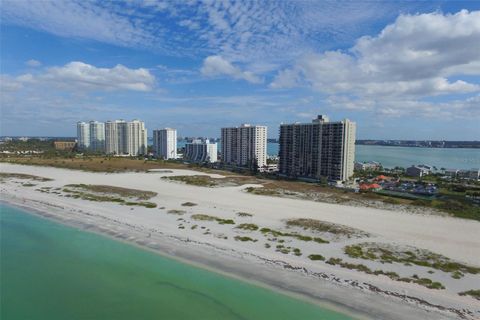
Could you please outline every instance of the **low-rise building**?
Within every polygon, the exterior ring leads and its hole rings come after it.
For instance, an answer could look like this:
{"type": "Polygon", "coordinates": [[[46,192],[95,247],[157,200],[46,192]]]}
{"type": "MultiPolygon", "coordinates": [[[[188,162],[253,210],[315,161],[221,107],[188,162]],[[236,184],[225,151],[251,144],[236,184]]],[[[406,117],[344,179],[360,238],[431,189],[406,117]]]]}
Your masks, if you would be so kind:
{"type": "Polygon", "coordinates": [[[372,161],[368,161],[370,162],[355,162],[354,167],[355,170],[359,170],[363,171],[370,170],[378,170],[382,168],[381,164],[378,162],[372,161]]]}
{"type": "Polygon", "coordinates": [[[406,175],[420,178],[430,173],[430,170],[422,166],[416,166],[412,165],[412,166],[406,169],[406,175]]]}
{"type": "Polygon", "coordinates": [[[217,162],[217,143],[211,143],[207,138],[204,142],[200,139],[196,139],[189,143],[185,144],[185,150],[183,158],[188,161],[197,162],[199,163],[208,162],[212,163],[217,162]]]}
{"type": "Polygon", "coordinates": [[[472,169],[466,170],[459,170],[458,173],[458,177],[460,178],[467,179],[476,180],[480,179],[480,169],[476,168],[472,169]]]}
{"type": "Polygon", "coordinates": [[[76,144],[76,141],[55,141],[53,142],[55,150],[67,151],[71,151],[75,148],[76,144]]]}
{"type": "Polygon", "coordinates": [[[449,177],[456,178],[459,171],[458,169],[445,169],[443,173],[444,175],[449,177]]]}

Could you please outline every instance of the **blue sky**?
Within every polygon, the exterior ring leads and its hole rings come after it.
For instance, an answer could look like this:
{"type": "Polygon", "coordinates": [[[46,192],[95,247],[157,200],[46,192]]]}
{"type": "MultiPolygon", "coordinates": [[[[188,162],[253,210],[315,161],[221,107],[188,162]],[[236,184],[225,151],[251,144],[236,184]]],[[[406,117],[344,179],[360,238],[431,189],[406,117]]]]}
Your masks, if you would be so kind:
{"type": "Polygon", "coordinates": [[[268,125],[270,137],[277,137],[279,123],[308,122],[318,114],[326,114],[333,120],[348,118],[357,122],[357,139],[425,139],[480,140],[480,1],[252,1],[231,2],[223,1],[42,1],[4,0],[0,3],[1,31],[1,135],[33,135],[74,136],[76,120],[143,119],[149,130],[164,127],[176,127],[180,136],[219,136],[220,127],[247,123],[268,125]]]}

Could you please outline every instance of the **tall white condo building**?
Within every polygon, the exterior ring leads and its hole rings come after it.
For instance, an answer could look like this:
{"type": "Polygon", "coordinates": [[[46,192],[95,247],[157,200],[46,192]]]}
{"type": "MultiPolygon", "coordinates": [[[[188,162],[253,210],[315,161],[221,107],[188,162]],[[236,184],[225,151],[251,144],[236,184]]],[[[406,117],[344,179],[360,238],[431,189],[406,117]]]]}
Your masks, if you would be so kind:
{"type": "Polygon", "coordinates": [[[77,137],[78,149],[83,151],[100,152],[104,152],[105,139],[105,135],[104,124],[101,122],[93,121],[87,122],[77,122],[77,137]]]}
{"type": "Polygon", "coordinates": [[[106,123],[95,121],[77,123],[77,137],[79,149],[97,152],[104,152],[108,154],[136,156],[147,153],[147,131],[143,121],[135,120],[129,122],[121,120],[107,121],[106,123]]]}
{"type": "Polygon", "coordinates": [[[258,167],[266,166],[267,150],[267,126],[252,126],[248,124],[244,124],[239,127],[221,128],[221,138],[222,162],[239,166],[258,167]]]}
{"type": "Polygon", "coordinates": [[[88,149],[93,152],[103,152],[106,150],[104,149],[105,143],[105,127],[103,122],[94,121],[90,121],[89,124],[89,136],[90,144],[88,149]]]}
{"type": "Polygon", "coordinates": [[[153,130],[153,149],[155,156],[166,160],[169,159],[177,159],[177,134],[176,129],[168,128],[163,129],[153,130]]]}
{"type": "Polygon", "coordinates": [[[83,122],[77,122],[77,145],[79,150],[88,150],[88,149],[90,145],[90,129],[89,123],[83,122]]]}

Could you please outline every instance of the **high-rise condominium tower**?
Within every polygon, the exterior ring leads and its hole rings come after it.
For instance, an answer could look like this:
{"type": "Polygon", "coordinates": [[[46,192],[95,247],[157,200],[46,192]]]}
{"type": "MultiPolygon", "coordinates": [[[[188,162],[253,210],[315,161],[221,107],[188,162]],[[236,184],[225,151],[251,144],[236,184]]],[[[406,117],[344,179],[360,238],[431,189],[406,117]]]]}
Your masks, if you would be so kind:
{"type": "Polygon", "coordinates": [[[253,126],[246,124],[244,124],[239,127],[221,128],[221,138],[222,162],[228,164],[232,164],[240,166],[257,167],[262,167],[266,165],[267,135],[267,126],[253,126]]]}
{"type": "Polygon", "coordinates": [[[176,129],[168,128],[164,129],[153,130],[153,150],[155,155],[160,158],[165,159],[177,159],[177,134],[176,129]]]}
{"type": "Polygon", "coordinates": [[[90,145],[88,149],[93,152],[103,152],[106,150],[104,149],[105,143],[105,127],[103,122],[94,121],[90,121],[89,124],[89,133],[90,145]]]}
{"type": "Polygon", "coordinates": [[[217,161],[217,143],[210,143],[208,139],[204,141],[197,139],[185,145],[185,150],[184,159],[189,161],[196,162],[209,162],[213,163],[217,161]]]}
{"type": "Polygon", "coordinates": [[[77,141],[78,149],[81,150],[88,150],[88,149],[90,145],[90,129],[89,123],[83,122],[77,122],[77,141]]]}
{"type": "Polygon", "coordinates": [[[356,124],[347,119],[337,122],[329,122],[328,118],[323,116],[319,116],[310,123],[302,124],[298,123],[292,124],[284,124],[280,126],[279,172],[281,174],[291,177],[303,177],[318,180],[322,178],[326,178],[330,180],[348,180],[353,174],[355,151],[355,144],[356,124]]]}
{"type": "MultiPolygon", "coordinates": [[[[147,153],[147,131],[143,121],[135,120],[129,122],[121,120],[115,120],[104,123],[92,121],[88,124],[89,128],[89,150],[104,152],[108,154],[136,156],[147,153]]],[[[82,122],[77,124],[77,133],[78,139],[80,142],[80,136],[78,132],[83,132],[82,122]]]]}
{"type": "Polygon", "coordinates": [[[105,152],[108,154],[121,154],[119,146],[119,123],[123,122],[125,121],[116,120],[114,121],[107,121],[105,124],[105,152]]]}
{"type": "Polygon", "coordinates": [[[147,154],[147,130],[145,126],[144,122],[138,120],[134,120],[127,123],[126,134],[126,148],[125,153],[134,156],[141,154],[147,154]]]}

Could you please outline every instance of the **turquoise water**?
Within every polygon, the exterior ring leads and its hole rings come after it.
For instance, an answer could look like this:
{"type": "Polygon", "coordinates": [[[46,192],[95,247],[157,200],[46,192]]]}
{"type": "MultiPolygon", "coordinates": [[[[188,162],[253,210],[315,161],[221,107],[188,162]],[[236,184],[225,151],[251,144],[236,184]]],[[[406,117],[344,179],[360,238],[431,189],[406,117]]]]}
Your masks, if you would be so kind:
{"type": "Polygon", "coordinates": [[[1,320],[27,319],[31,320],[116,319],[173,319],[309,319],[344,320],[352,318],[291,297],[166,258],[108,238],[74,229],[30,214],[22,210],[0,204],[0,307],[1,320]]]}
{"type": "MultiPolygon", "coordinates": [[[[356,161],[362,162],[371,161],[376,161],[381,163],[385,168],[393,168],[397,166],[406,167],[416,164],[427,164],[441,168],[452,168],[461,169],[480,168],[480,149],[473,149],[461,148],[457,149],[449,148],[426,148],[404,147],[376,146],[362,145],[356,145],[356,161]]],[[[267,154],[271,156],[277,156],[279,149],[279,143],[267,143],[267,154]]],[[[186,142],[179,142],[177,147],[183,147],[186,142]]]]}

